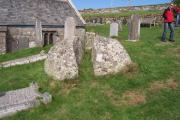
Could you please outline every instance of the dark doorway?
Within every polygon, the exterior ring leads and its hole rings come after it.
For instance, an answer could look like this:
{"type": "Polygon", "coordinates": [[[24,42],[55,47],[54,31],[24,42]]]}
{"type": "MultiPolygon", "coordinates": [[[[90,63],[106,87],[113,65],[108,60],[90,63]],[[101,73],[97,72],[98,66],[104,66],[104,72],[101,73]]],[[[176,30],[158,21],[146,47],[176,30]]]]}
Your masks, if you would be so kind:
{"type": "Polygon", "coordinates": [[[51,33],[50,32],[49,39],[49,44],[53,44],[53,35],[55,34],[51,33]]]}
{"type": "Polygon", "coordinates": [[[44,46],[48,45],[48,33],[45,33],[44,36],[44,46]]]}

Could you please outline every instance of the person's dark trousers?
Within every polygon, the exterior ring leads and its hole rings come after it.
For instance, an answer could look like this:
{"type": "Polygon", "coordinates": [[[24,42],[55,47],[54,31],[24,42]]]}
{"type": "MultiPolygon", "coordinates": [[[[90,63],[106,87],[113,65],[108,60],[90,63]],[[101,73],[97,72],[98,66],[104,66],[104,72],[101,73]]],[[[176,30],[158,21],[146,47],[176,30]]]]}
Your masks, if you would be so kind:
{"type": "Polygon", "coordinates": [[[177,14],[176,25],[177,27],[179,24],[180,18],[180,14],[177,14]]]}
{"type": "Polygon", "coordinates": [[[169,27],[170,31],[170,36],[169,40],[172,41],[174,41],[174,26],[172,22],[168,23],[164,23],[164,29],[162,37],[161,41],[162,39],[162,41],[166,41],[166,34],[168,30],[169,27]]]}

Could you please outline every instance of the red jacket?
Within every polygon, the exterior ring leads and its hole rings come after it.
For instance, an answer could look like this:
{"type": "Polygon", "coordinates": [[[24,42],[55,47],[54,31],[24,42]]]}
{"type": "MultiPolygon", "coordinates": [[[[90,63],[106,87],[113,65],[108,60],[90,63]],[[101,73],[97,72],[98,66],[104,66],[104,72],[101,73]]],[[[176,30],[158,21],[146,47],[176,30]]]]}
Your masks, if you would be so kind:
{"type": "Polygon", "coordinates": [[[173,22],[174,20],[174,15],[172,10],[165,10],[164,14],[163,15],[165,24],[166,23],[173,22]]]}
{"type": "Polygon", "coordinates": [[[180,14],[180,7],[176,8],[177,15],[178,14],[180,14]]]}

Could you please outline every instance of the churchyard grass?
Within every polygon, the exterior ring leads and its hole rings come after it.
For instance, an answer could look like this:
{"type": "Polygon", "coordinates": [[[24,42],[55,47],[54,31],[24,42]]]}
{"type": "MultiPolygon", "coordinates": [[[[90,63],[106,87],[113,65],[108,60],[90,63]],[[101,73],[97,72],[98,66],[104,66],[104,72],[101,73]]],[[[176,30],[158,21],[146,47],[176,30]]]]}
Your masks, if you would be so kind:
{"type": "Polygon", "coordinates": [[[20,58],[29,56],[33,55],[38,54],[43,50],[47,53],[50,48],[52,45],[48,45],[48,46],[41,48],[40,47],[36,48],[32,48],[19,51],[13,53],[9,53],[2,55],[0,55],[0,62],[9,61],[7,60],[12,60],[20,58]]]}
{"type": "MultiPolygon", "coordinates": [[[[112,75],[100,77],[95,77],[92,72],[91,51],[87,51],[80,67],[79,77],[73,81],[58,82],[53,80],[45,74],[43,66],[44,65],[44,61],[39,62],[27,65],[18,66],[4,69],[0,69],[0,91],[14,90],[20,88],[27,87],[30,82],[34,81],[38,82],[41,92],[48,91],[53,95],[53,99],[52,103],[19,113],[14,116],[8,118],[4,118],[4,120],[180,120],[180,87],[179,89],[180,78],[180,29],[176,28],[175,38],[176,42],[174,43],[166,42],[168,43],[161,43],[160,39],[162,32],[162,27],[142,28],[140,41],[134,42],[125,41],[128,37],[128,33],[127,26],[123,26],[123,31],[119,32],[119,36],[117,38],[124,46],[130,55],[132,59],[137,65],[137,69],[131,73],[120,73],[116,75],[112,75]],[[175,81],[169,84],[169,81],[175,81]]],[[[104,36],[109,36],[109,25],[105,25],[103,26],[88,26],[86,30],[92,31],[104,36]]],[[[4,59],[0,55],[0,60],[4,59]]]]}

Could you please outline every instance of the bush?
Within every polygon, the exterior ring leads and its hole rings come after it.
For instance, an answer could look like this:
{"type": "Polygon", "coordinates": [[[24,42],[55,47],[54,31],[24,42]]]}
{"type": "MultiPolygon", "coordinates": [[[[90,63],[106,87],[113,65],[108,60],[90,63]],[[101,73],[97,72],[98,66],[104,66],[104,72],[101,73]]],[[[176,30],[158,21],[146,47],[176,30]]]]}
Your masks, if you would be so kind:
{"type": "Polygon", "coordinates": [[[176,4],[180,4],[180,0],[175,0],[174,3],[176,4]]]}

